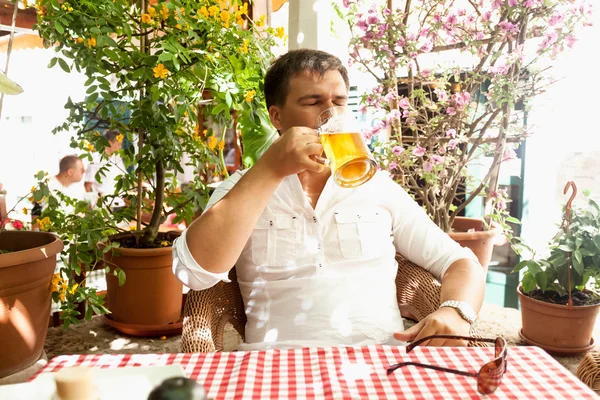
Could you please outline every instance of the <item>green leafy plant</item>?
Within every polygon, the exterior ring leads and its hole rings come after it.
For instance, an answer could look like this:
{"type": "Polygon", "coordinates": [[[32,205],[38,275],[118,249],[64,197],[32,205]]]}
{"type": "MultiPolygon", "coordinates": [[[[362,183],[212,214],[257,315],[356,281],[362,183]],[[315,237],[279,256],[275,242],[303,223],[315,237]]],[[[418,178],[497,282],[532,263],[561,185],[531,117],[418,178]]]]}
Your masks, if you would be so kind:
{"type": "MultiPolygon", "coordinates": [[[[566,205],[563,209],[563,221],[554,237],[548,242],[547,254],[538,256],[535,251],[525,244],[520,244],[520,252],[524,259],[514,268],[513,272],[522,272],[521,284],[524,292],[542,298],[552,299],[555,294],[564,301],[569,291],[569,282],[568,271],[570,267],[570,285],[572,291],[583,291],[590,282],[597,290],[600,286],[600,208],[596,202],[589,197],[590,193],[586,191],[586,207],[573,207],[570,213],[571,223],[567,224],[566,205]]],[[[593,299],[600,299],[594,295],[593,299]]]]}
{"type": "MultiPolygon", "coordinates": [[[[38,31],[48,45],[54,45],[57,53],[48,67],[58,67],[67,72],[75,70],[86,74],[86,98],[83,102],[68,101],[69,118],[53,131],[72,133],[72,147],[81,151],[88,160],[100,161],[104,164],[95,177],[102,180],[112,156],[106,152],[111,145],[102,132],[109,130],[117,132],[116,140],[123,144],[117,154],[129,168],[116,178],[115,193],[105,193],[92,206],[50,192],[43,178],[34,198],[47,204],[39,219],[44,229],[58,233],[65,242],[64,265],[61,276],[73,289],[75,277],[83,273],[88,274],[100,265],[102,253],[124,246],[140,248],[170,246],[171,242],[161,235],[158,227],[171,217],[174,224],[191,221],[196,211],[204,207],[208,199],[207,176],[214,173],[228,176],[224,161],[225,133],[235,123],[242,132],[243,164],[249,167],[272,141],[276,133],[270,125],[262,90],[263,77],[273,57],[271,48],[284,37],[283,29],[264,27],[264,17],[254,22],[248,17],[248,1],[173,0],[169,1],[92,0],[76,1],[40,0],[35,5],[38,11],[38,31]],[[181,189],[175,174],[183,171],[181,163],[185,153],[189,158],[196,178],[181,189]],[[130,230],[131,221],[135,222],[129,240],[120,243],[108,239],[114,234],[130,230]],[[115,207],[117,198],[124,201],[125,207],[115,207]]],[[[75,322],[77,303],[90,301],[94,313],[105,313],[106,309],[90,300],[90,292],[78,285],[60,306],[67,321],[75,322]]],[[[111,265],[102,265],[107,271],[125,279],[123,272],[111,265]]]]}
{"type": "Polygon", "coordinates": [[[363,134],[369,140],[373,139],[374,154],[380,163],[422,206],[436,224],[444,231],[451,232],[455,217],[476,199],[484,197],[486,221],[496,220],[508,231],[511,227],[505,222],[519,222],[508,217],[506,193],[498,189],[500,164],[516,157],[515,148],[532,133],[523,123],[522,112],[528,109],[534,97],[543,92],[549,82],[549,62],[563,50],[573,45],[575,30],[589,22],[590,5],[584,1],[560,0],[478,0],[463,2],[428,0],[397,2],[386,1],[345,0],[337,8],[340,18],[347,23],[351,32],[350,61],[375,79],[376,86],[362,97],[364,109],[376,109],[379,120],[363,134]],[[484,164],[480,176],[474,176],[469,169],[484,157],[489,157],[489,165],[484,164]],[[376,140],[377,134],[383,134],[384,140],[376,140]]]}

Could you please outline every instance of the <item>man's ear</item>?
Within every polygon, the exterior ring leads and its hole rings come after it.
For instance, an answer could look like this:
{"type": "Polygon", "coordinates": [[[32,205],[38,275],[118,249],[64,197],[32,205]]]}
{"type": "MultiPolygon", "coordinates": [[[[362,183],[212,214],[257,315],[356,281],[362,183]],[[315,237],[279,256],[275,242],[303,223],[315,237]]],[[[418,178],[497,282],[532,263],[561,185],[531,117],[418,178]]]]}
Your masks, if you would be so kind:
{"type": "Polygon", "coordinates": [[[275,105],[271,105],[269,108],[269,114],[270,120],[272,124],[277,130],[281,130],[281,118],[280,120],[281,115],[279,107],[275,105]]]}

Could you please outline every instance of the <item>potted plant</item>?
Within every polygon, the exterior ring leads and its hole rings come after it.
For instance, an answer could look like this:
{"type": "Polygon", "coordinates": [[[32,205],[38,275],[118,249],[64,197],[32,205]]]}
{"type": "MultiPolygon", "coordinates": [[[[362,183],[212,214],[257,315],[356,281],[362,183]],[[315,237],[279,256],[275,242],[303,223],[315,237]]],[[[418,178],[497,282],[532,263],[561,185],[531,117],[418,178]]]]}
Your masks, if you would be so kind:
{"type": "MultiPolygon", "coordinates": [[[[366,139],[371,140],[380,164],[419,202],[437,225],[456,239],[459,231],[489,230],[495,221],[508,237],[512,238],[509,222],[518,223],[507,211],[508,194],[498,188],[500,165],[515,156],[515,148],[532,133],[524,124],[520,112],[529,108],[534,97],[543,91],[549,80],[547,62],[576,41],[573,34],[577,27],[587,23],[590,14],[588,4],[568,0],[528,0],[476,1],[447,3],[429,0],[407,1],[393,9],[391,0],[381,6],[358,0],[344,0],[337,12],[350,28],[350,64],[356,64],[375,79],[376,86],[362,97],[364,110],[371,108],[379,110],[379,120],[364,132],[366,139]],[[461,220],[459,214],[471,203],[482,196],[485,201],[483,220],[461,220]],[[485,156],[490,164],[480,163],[482,171],[476,177],[470,170],[485,156]]],[[[485,268],[491,257],[491,246],[479,260],[485,268]]],[[[488,240],[492,246],[494,234],[487,232],[488,240]]]]}
{"type": "Polygon", "coordinates": [[[570,207],[576,192],[576,186],[570,181],[565,188],[565,194],[572,185],[575,192],[563,210],[563,220],[555,236],[550,241],[544,255],[539,255],[524,243],[520,244],[521,254],[526,254],[513,272],[521,272],[521,285],[518,289],[523,326],[519,336],[528,343],[539,346],[551,352],[566,354],[574,354],[584,352],[594,347],[592,335],[600,305],[600,295],[591,288],[598,290],[600,282],[600,208],[596,202],[588,197],[590,193],[586,193],[586,207],[570,207]]]}
{"type": "Polygon", "coordinates": [[[271,48],[284,32],[264,26],[264,18],[253,22],[248,16],[248,1],[170,1],[90,0],[75,2],[42,0],[37,2],[39,32],[48,44],[56,44],[57,56],[50,62],[68,72],[75,69],[87,75],[87,98],[82,102],[69,101],[66,106],[71,112],[66,122],[54,130],[72,132],[72,146],[82,151],[89,160],[100,160],[104,165],[95,176],[101,181],[116,153],[127,168],[117,175],[114,193],[104,193],[91,209],[83,202],[70,202],[76,212],[70,215],[61,211],[59,204],[69,200],[52,196],[41,217],[51,221],[45,228],[60,234],[68,246],[62,277],[71,281],[98,268],[107,269],[107,309],[90,301],[89,292],[79,284],[61,307],[66,324],[76,322],[78,302],[91,305],[86,314],[111,312],[109,322],[121,330],[139,326],[141,331],[168,329],[180,318],[182,286],[171,272],[171,245],[177,233],[160,231],[161,225],[171,216],[173,224],[191,220],[197,210],[203,208],[208,199],[207,174],[216,166],[217,173],[228,175],[224,162],[225,132],[232,126],[243,131],[244,163],[250,166],[276,134],[270,125],[260,86],[272,56],[271,48]],[[183,171],[181,161],[186,154],[195,170],[195,179],[181,187],[175,175],[183,171]],[[106,130],[117,132],[115,139],[122,147],[111,155],[111,144],[104,134],[106,130]]]}

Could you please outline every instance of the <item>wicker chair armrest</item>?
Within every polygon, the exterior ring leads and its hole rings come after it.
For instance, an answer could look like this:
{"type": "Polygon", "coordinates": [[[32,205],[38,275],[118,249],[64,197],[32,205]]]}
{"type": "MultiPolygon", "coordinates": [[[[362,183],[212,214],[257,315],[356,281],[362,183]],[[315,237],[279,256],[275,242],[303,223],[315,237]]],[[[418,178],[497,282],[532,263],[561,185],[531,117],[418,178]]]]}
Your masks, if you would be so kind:
{"type": "MultiPolygon", "coordinates": [[[[397,297],[399,307],[402,317],[410,319],[418,322],[439,308],[441,292],[441,284],[432,274],[408,260],[398,253],[396,259],[398,263],[398,271],[396,279],[397,297]]],[[[470,347],[488,347],[488,343],[482,342],[472,341],[468,343],[470,347]]],[[[472,324],[469,335],[476,338],[481,338],[481,336],[472,324]]]]}
{"type": "Polygon", "coordinates": [[[246,320],[243,303],[234,268],[229,274],[230,283],[221,282],[210,288],[199,291],[192,290],[188,293],[184,310],[184,315],[182,337],[182,352],[190,353],[195,352],[208,352],[223,351],[223,335],[226,323],[230,322],[244,340],[246,320]]]}

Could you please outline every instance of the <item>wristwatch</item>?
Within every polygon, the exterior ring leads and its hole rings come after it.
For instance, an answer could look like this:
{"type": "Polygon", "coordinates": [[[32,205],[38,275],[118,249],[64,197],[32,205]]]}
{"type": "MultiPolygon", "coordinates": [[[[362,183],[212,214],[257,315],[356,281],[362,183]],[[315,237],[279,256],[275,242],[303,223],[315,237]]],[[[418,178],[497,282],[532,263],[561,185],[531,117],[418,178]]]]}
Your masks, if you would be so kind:
{"type": "Polygon", "coordinates": [[[456,309],[457,311],[463,319],[471,324],[475,322],[477,315],[474,310],[472,306],[468,303],[464,301],[449,300],[444,302],[440,306],[440,308],[445,307],[450,307],[456,309]]]}

